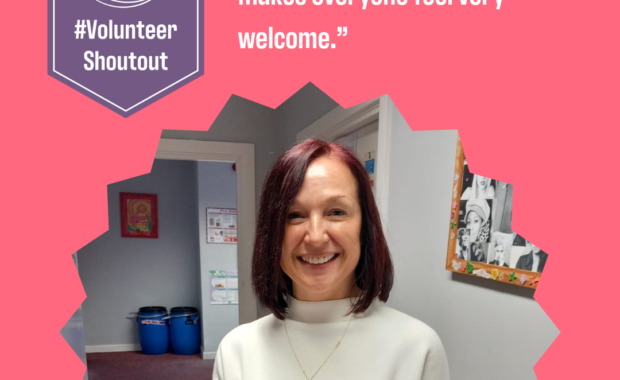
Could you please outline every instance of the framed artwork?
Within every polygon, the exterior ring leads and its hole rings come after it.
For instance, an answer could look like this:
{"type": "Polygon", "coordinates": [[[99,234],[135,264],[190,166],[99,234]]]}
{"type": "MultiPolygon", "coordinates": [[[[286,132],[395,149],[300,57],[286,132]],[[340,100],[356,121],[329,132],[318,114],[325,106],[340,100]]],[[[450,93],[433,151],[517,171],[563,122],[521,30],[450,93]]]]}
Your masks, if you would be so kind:
{"type": "Polygon", "coordinates": [[[126,193],[120,192],[121,219],[121,237],[147,238],[158,238],[158,221],[157,194],[152,194],[126,193]]]}
{"type": "Polygon", "coordinates": [[[472,173],[467,165],[460,139],[458,139],[455,166],[449,227],[449,240],[446,264],[446,270],[530,288],[536,288],[548,257],[547,253],[511,230],[513,185],[472,173]]]}

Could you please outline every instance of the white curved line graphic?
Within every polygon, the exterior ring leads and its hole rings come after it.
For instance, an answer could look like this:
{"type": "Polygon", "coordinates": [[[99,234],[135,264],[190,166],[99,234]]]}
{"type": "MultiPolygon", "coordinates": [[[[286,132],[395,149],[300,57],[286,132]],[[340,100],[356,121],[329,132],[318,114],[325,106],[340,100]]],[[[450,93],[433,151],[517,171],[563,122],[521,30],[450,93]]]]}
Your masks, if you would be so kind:
{"type": "Polygon", "coordinates": [[[126,4],[139,3],[144,1],[146,0],[137,0],[129,1],[115,0],[111,0],[109,1],[116,2],[126,4]]]}
{"type": "MultiPolygon", "coordinates": [[[[118,8],[131,8],[141,6],[150,2],[152,0],[148,0],[142,1],[138,4],[132,5],[119,5],[119,6],[108,4],[99,0],[95,0],[98,2],[109,7],[118,8]]],[[[111,0],[113,1],[115,0],[111,0]]]]}

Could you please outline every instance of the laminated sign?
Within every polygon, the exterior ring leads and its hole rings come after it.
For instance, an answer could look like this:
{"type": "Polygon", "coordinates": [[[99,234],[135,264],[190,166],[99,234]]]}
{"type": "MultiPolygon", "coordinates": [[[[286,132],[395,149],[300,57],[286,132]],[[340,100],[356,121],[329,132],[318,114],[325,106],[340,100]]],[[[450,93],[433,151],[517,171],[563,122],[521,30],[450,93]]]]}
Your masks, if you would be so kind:
{"type": "Polygon", "coordinates": [[[211,304],[219,305],[230,304],[239,304],[238,287],[238,271],[234,270],[210,270],[210,278],[211,304]]]}
{"type": "Polygon", "coordinates": [[[203,0],[48,0],[48,71],[50,75],[110,109],[126,117],[134,113],[193,80],[203,74],[203,0]]]}
{"type": "Polygon", "coordinates": [[[237,209],[215,208],[207,208],[207,243],[236,244],[237,242],[237,209]]]}

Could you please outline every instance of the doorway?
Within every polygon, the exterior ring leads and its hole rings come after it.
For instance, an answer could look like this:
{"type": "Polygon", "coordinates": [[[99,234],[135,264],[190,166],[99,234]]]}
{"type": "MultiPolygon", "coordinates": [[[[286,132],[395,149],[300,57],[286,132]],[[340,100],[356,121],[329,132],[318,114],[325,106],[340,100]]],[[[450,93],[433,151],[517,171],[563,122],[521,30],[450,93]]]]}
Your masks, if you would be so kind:
{"type": "MultiPolygon", "coordinates": [[[[166,362],[165,358],[151,362],[141,352],[137,335],[133,335],[129,341],[106,341],[108,323],[89,323],[89,314],[107,313],[109,308],[118,309],[114,316],[110,315],[116,324],[128,323],[135,324],[135,316],[126,315],[141,306],[159,305],[157,298],[185,286],[194,287],[185,293],[194,295],[195,303],[201,312],[201,345],[197,360],[206,362],[197,364],[197,370],[209,372],[220,340],[226,333],[239,324],[250,322],[257,318],[257,306],[251,287],[251,261],[255,224],[254,148],[252,144],[221,143],[200,141],[161,139],[157,152],[153,169],[165,169],[169,172],[195,170],[195,200],[185,199],[178,207],[195,212],[186,221],[178,220],[163,230],[165,223],[160,219],[158,239],[124,239],[124,243],[130,244],[129,250],[120,255],[108,254],[106,258],[99,255],[99,261],[113,256],[121,270],[100,275],[98,281],[112,282],[129,292],[139,286],[139,277],[132,265],[124,265],[123,259],[133,255],[134,261],[159,260],[159,264],[150,276],[155,276],[154,283],[165,281],[169,286],[158,287],[158,295],[149,294],[136,305],[116,303],[114,293],[121,301],[123,290],[119,288],[106,298],[105,304],[97,305],[95,310],[89,310],[89,300],[85,301],[85,326],[88,339],[90,327],[99,336],[105,338],[100,342],[89,342],[86,338],[84,351],[93,355],[106,353],[107,359],[101,354],[95,364],[111,367],[131,357],[135,358],[135,365],[148,367],[161,378],[161,370],[156,368],[157,364],[165,366],[175,365],[166,362]],[[208,244],[207,208],[235,209],[237,216],[237,244],[208,244]],[[238,271],[238,305],[212,303],[211,283],[213,270],[238,271]],[[184,283],[182,273],[166,264],[161,260],[188,260],[182,258],[181,246],[185,250],[194,249],[199,252],[195,269],[195,281],[184,283]],[[181,230],[195,226],[193,247],[188,247],[187,236],[177,232],[178,241],[169,241],[166,247],[167,252],[158,251],[157,244],[163,242],[164,237],[173,235],[174,229],[181,230]],[[212,179],[224,176],[227,172],[232,175],[233,185],[212,179]]],[[[103,245],[100,240],[106,235],[115,235],[116,240],[121,238],[118,228],[119,214],[112,216],[112,208],[117,209],[119,204],[112,205],[114,195],[110,193],[110,230],[89,245],[103,245]]],[[[175,197],[192,197],[188,185],[179,178],[168,181],[168,188],[159,191],[173,191],[175,197]]],[[[111,263],[99,262],[89,266],[88,260],[81,258],[80,275],[85,276],[97,266],[103,268],[111,263]]],[[[99,380],[118,378],[118,374],[105,377],[101,371],[85,375],[84,379],[99,380]]],[[[100,299],[99,294],[82,277],[87,295],[100,299]]],[[[171,218],[175,207],[168,207],[167,217],[171,218]]],[[[176,373],[175,379],[184,379],[183,373],[176,373]]],[[[133,192],[149,192],[141,189],[127,189],[133,192]]],[[[181,304],[186,300],[169,306],[194,306],[181,304]]],[[[177,357],[175,363],[190,358],[177,357]]],[[[191,367],[188,363],[184,363],[183,368],[191,367]]],[[[160,206],[159,218],[163,217],[160,206]]],[[[77,353],[80,347],[74,347],[77,353]]]]}

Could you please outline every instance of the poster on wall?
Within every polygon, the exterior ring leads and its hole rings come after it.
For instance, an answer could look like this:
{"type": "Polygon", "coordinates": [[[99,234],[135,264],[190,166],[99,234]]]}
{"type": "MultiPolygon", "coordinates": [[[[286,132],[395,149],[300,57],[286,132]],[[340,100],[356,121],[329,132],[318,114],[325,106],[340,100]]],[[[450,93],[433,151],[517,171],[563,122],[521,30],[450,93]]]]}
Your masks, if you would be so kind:
{"type": "Polygon", "coordinates": [[[376,164],[376,151],[374,150],[364,154],[363,156],[365,168],[368,175],[373,193],[375,192],[375,182],[376,176],[375,172],[376,164]]]}
{"type": "Polygon", "coordinates": [[[130,193],[120,192],[121,237],[146,238],[158,238],[158,219],[157,198],[157,194],[150,194],[130,193]]]}
{"type": "Polygon", "coordinates": [[[452,201],[450,213],[449,240],[446,264],[447,270],[526,287],[536,288],[548,257],[547,253],[511,230],[513,188],[510,184],[471,172],[464,154],[460,139],[458,138],[454,177],[452,185],[452,201]]]}
{"type": "Polygon", "coordinates": [[[226,304],[238,304],[238,271],[234,270],[210,270],[210,292],[211,296],[210,303],[223,305],[226,304]]]}
{"type": "Polygon", "coordinates": [[[232,244],[237,244],[237,209],[221,208],[207,208],[207,243],[232,244]]]}

